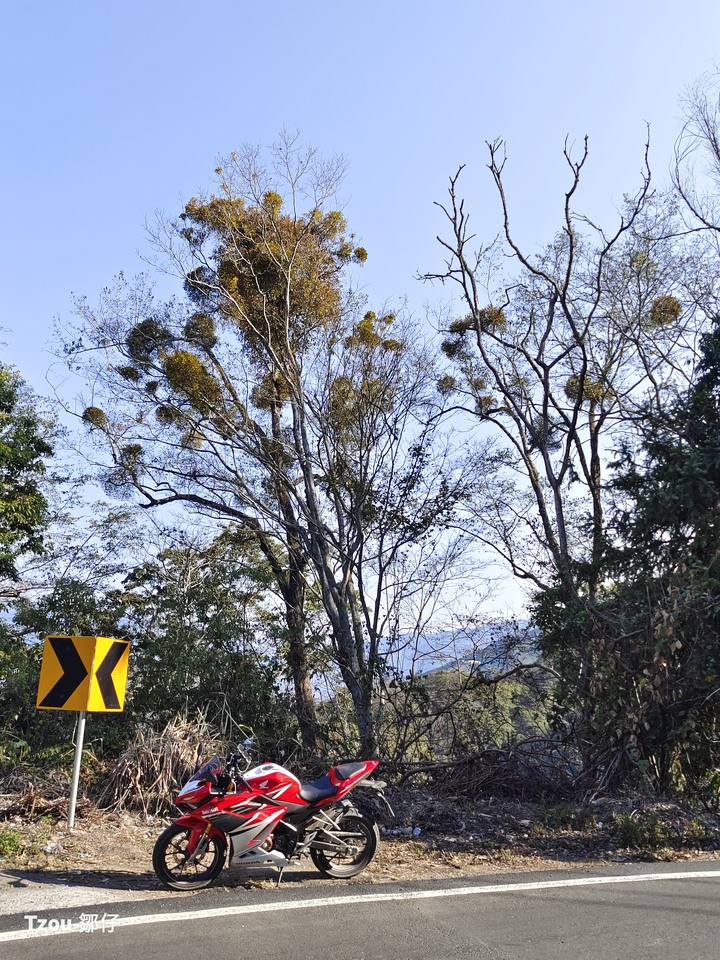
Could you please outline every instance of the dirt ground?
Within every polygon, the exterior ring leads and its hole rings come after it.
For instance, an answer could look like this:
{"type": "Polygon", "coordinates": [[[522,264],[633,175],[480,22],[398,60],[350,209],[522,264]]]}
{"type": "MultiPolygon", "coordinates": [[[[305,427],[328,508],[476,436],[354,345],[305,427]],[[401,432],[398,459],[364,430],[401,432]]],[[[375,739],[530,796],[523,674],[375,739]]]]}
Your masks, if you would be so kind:
{"type": "MultiPolygon", "coordinates": [[[[382,839],[377,857],[364,873],[350,882],[364,884],[482,875],[497,871],[557,869],[636,860],[663,861],[718,858],[720,849],[720,825],[714,820],[699,816],[670,803],[602,799],[588,806],[521,804],[490,798],[472,803],[454,798],[442,798],[416,790],[388,792],[395,811],[394,818],[378,810],[382,839]]],[[[152,848],[157,837],[169,820],[125,811],[101,811],[86,799],[79,802],[74,833],[67,829],[67,800],[45,800],[41,795],[28,791],[21,795],[0,797],[0,871],[14,876],[41,874],[58,881],[126,889],[160,889],[152,870],[152,848]]],[[[224,871],[218,881],[221,886],[274,886],[275,871],[256,868],[250,872],[234,868],[224,871]]],[[[307,859],[296,868],[287,870],[282,883],[299,882],[315,870],[307,859]]],[[[314,873],[318,882],[331,882],[314,873]]]]}

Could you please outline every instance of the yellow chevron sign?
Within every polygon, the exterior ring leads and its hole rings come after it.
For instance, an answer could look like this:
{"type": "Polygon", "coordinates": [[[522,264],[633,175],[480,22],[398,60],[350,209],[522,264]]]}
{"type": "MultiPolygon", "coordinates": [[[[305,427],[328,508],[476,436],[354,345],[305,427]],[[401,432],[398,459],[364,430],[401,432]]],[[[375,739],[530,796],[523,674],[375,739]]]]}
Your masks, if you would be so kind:
{"type": "Polygon", "coordinates": [[[36,705],[40,709],[75,710],[97,712],[119,712],[123,711],[129,660],[130,641],[100,637],[76,637],[60,635],[46,637],[43,654],[36,705]]]}

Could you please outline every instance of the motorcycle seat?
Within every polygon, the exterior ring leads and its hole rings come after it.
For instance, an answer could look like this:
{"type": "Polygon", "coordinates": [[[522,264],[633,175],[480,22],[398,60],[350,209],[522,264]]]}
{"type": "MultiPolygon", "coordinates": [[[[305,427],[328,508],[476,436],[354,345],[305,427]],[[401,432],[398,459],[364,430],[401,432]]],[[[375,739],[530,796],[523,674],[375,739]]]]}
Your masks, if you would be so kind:
{"type": "Polygon", "coordinates": [[[347,780],[366,766],[363,762],[348,762],[335,767],[335,773],[337,778],[342,781],[347,780]]]}
{"type": "Polygon", "coordinates": [[[309,803],[313,803],[321,799],[329,798],[337,793],[338,787],[332,784],[328,774],[308,784],[303,784],[299,791],[299,796],[309,803]]]}

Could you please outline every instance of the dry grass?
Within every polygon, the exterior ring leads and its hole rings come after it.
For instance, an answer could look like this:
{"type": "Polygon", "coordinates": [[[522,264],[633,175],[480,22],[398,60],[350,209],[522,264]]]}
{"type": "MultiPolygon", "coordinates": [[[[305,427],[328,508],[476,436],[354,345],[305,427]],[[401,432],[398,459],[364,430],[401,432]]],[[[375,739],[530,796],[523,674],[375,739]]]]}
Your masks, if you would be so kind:
{"type": "Polygon", "coordinates": [[[159,733],[139,734],[135,742],[122,753],[98,799],[98,807],[109,809],[132,810],[140,812],[146,817],[163,815],[171,810],[176,792],[200,763],[217,753],[223,754],[226,746],[212,731],[204,718],[200,717],[194,722],[178,717],[172,721],[159,733]]]}

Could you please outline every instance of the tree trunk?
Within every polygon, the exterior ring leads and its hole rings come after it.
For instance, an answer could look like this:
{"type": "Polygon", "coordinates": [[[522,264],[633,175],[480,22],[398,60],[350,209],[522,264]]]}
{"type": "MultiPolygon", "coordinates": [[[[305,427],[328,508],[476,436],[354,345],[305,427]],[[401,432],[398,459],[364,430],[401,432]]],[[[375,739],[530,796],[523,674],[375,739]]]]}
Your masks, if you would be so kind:
{"type": "Polygon", "coordinates": [[[285,592],[288,652],[287,661],[293,678],[296,714],[303,746],[312,757],[319,757],[323,749],[323,743],[319,733],[316,707],[313,694],[305,637],[306,631],[306,618],[304,608],[304,586],[297,582],[289,583],[285,592]]]}
{"type": "MultiPolygon", "coordinates": [[[[288,556],[287,571],[281,582],[281,587],[286,609],[288,652],[288,662],[293,678],[297,719],[303,744],[307,752],[314,757],[319,756],[322,746],[319,736],[317,714],[313,695],[306,643],[306,624],[305,603],[306,583],[304,573],[307,563],[298,531],[297,520],[287,488],[282,478],[282,464],[276,466],[276,497],[284,523],[288,556]]],[[[274,444],[271,457],[283,449],[283,438],[281,417],[282,401],[277,398],[271,407],[272,432],[274,444]]],[[[277,381],[273,379],[274,389],[277,390],[277,381]]]]}
{"type": "Polygon", "coordinates": [[[378,756],[378,744],[373,713],[372,676],[362,645],[362,638],[358,639],[349,615],[347,598],[326,568],[323,586],[323,592],[326,599],[325,606],[333,628],[333,643],[343,680],[352,698],[362,757],[373,759],[378,756]]]}

